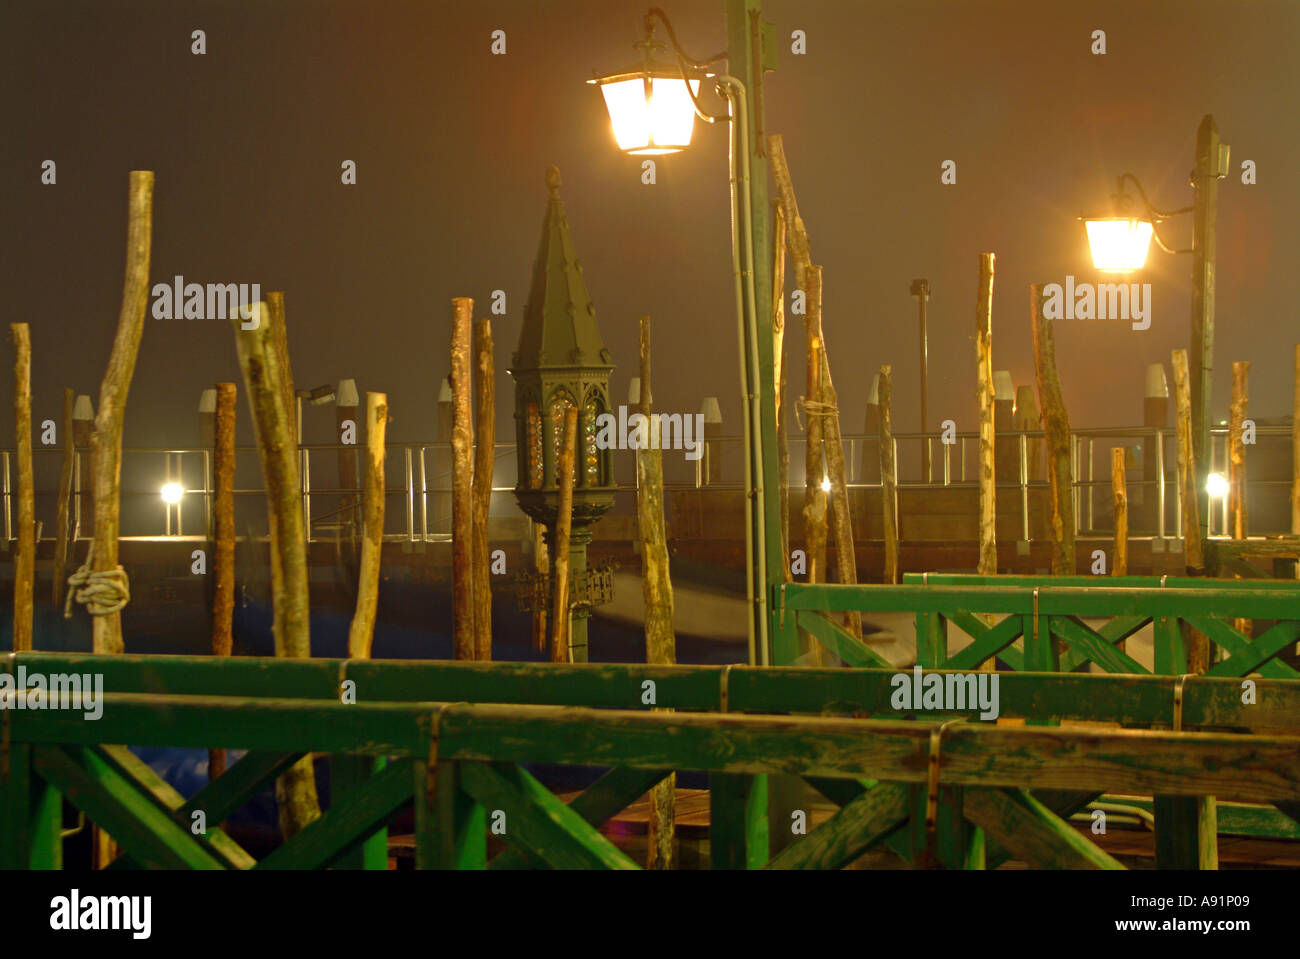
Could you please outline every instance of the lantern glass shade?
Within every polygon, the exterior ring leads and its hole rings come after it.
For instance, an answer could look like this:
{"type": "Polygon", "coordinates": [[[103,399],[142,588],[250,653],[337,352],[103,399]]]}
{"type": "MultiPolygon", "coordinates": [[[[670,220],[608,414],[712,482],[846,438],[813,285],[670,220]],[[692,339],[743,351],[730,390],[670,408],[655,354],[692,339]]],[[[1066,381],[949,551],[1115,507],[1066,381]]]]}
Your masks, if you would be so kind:
{"type": "Polygon", "coordinates": [[[1094,266],[1100,272],[1128,273],[1144,267],[1154,230],[1151,220],[1129,217],[1086,218],[1085,224],[1094,266]]]}
{"type": "Polygon", "coordinates": [[[700,83],[698,79],[687,81],[680,76],[662,76],[651,72],[599,82],[616,140],[620,149],[632,155],[659,155],[675,153],[689,146],[692,138],[696,114],[692,94],[698,94],[700,83]]]}

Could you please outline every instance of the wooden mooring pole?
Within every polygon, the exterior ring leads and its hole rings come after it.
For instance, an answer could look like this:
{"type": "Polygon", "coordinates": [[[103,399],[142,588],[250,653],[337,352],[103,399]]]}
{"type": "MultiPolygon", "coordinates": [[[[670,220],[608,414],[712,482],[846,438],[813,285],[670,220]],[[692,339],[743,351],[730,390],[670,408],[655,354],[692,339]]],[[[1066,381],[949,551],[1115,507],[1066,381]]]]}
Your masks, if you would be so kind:
{"type": "Polygon", "coordinates": [[[979,575],[997,575],[995,458],[995,390],[992,351],[991,311],[994,279],[995,256],[992,252],[979,255],[979,277],[977,289],[976,344],[977,360],[977,393],[980,429],[979,516],[979,550],[978,571],[979,575]]]}
{"type": "Polygon", "coordinates": [[[33,650],[34,587],[35,569],[35,519],[31,424],[31,350],[29,325],[25,323],[10,323],[14,353],[14,403],[18,474],[17,547],[14,564],[14,594],[13,649],[16,653],[33,650]]]}
{"type": "Polygon", "coordinates": [[[367,449],[363,507],[364,522],[356,606],[349,633],[348,654],[350,658],[371,659],[377,608],[385,509],[385,448],[386,426],[389,416],[386,393],[366,392],[367,418],[366,432],[367,449]]]}
{"type": "Polygon", "coordinates": [[[1070,451],[1070,425],[1062,394],[1056,362],[1052,322],[1043,316],[1043,284],[1033,284],[1030,288],[1032,334],[1037,385],[1047,448],[1047,470],[1052,547],[1051,566],[1053,575],[1074,575],[1076,568],[1072,465],[1070,451]]]}
{"type": "Polygon", "coordinates": [[[474,569],[472,577],[474,614],[475,658],[484,661],[492,660],[492,607],[489,532],[489,524],[495,454],[495,380],[493,343],[490,319],[482,318],[474,322],[473,335],[474,363],[474,390],[476,414],[476,438],[472,490],[473,563],[474,569]]]}
{"type": "Polygon", "coordinates": [[[126,272],[118,324],[107,369],[102,382],[91,445],[94,497],[94,535],[88,558],[88,574],[79,571],[74,577],[78,602],[84,602],[92,616],[93,648],[96,653],[122,653],[124,649],[120,612],[130,599],[126,573],[118,563],[119,506],[122,436],[125,408],[144,324],[150,268],[154,174],[149,171],[131,171],[126,272]]]}
{"type": "MultiPolygon", "coordinates": [[[[211,650],[214,657],[231,656],[233,645],[235,531],[234,511],[235,431],[237,389],[234,383],[225,382],[216,384],[216,404],[214,422],[214,442],[213,473],[214,477],[213,526],[214,533],[212,571],[214,586],[212,611],[211,650]]],[[[208,779],[216,779],[226,769],[226,749],[209,749],[208,779]]]]}
{"type": "Polygon", "coordinates": [[[570,546],[578,411],[576,406],[565,407],[562,440],[557,464],[558,512],[554,531],[552,565],[554,569],[550,610],[551,627],[550,642],[551,662],[566,663],[570,661],[569,633],[570,605],[570,546]]]}
{"type": "Polygon", "coordinates": [[[891,585],[897,584],[899,569],[898,502],[896,468],[892,435],[892,365],[881,365],[877,379],[880,433],[879,453],[882,488],[883,570],[882,582],[891,585]]]}
{"type": "Polygon", "coordinates": [[[1230,410],[1230,422],[1228,442],[1229,490],[1229,510],[1230,536],[1235,539],[1246,539],[1248,524],[1246,498],[1246,457],[1243,439],[1249,400],[1248,379],[1250,367],[1250,361],[1237,361],[1232,363],[1233,381],[1230,410]]]}
{"type": "Polygon", "coordinates": [[[1126,485],[1126,467],[1125,462],[1126,450],[1122,447],[1113,447],[1112,452],[1112,482],[1114,525],[1113,553],[1111,571],[1112,576],[1127,576],[1128,539],[1128,501],[1126,485]]]}
{"type": "MultiPolygon", "coordinates": [[[[238,315],[233,318],[237,351],[247,391],[266,490],[271,556],[273,627],[276,655],[285,658],[310,658],[309,585],[303,510],[301,504],[293,393],[284,388],[286,372],[281,366],[280,350],[276,344],[277,333],[266,303],[258,303],[249,321],[251,328],[244,329],[245,321],[238,315]]],[[[312,760],[307,755],[276,780],[276,793],[281,831],[286,842],[320,816],[312,760]]]]}
{"type": "Polygon", "coordinates": [[[52,573],[52,607],[57,610],[62,602],[69,545],[69,518],[76,452],[75,427],[74,423],[75,391],[65,387],[61,425],[63,440],[63,454],[61,463],[56,514],[55,542],[52,573]]]}
{"type": "Polygon", "coordinates": [[[452,298],[453,315],[450,358],[451,368],[449,379],[453,396],[452,422],[452,563],[453,655],[456,660],[472,660],[476,658],[473,593],[472,528],[473,427],[471,407],[471,334],[473,303],[472,298],[452,298]]]}
{"type": "MultiPolygon", "coordinates": [[[[1230,536],[1236,540],[1245,540],[1248,534],[1248,520],[1246,498],[1246,455],[1244,439],[1244,425],[1248,410],[1249,395],[1248,391],[1249,361],[1236,361],[1232,363],[1233,381],[1230,408],[1230,422],[1227,446],[1229,478],[1229,489],[1228,496],[1230,536]]],[[[1234,618],[1234,627],[1245,635],[1250,636],[1253,631],[1253,620],[1246,618],[1234,618]]]]}
{"type": "MultiPolygon", "coordinates": [[[[649,449],[636,450],[638,480],[637,493],[637,523],[641,545],[643,596],[645,611],[646,663],[654,665],[672,665],[677,662],[673,621],[673,598],[664,517],[662,454],[658,437],[654,436],[653,404],[651,388],[651,336],[650,317],[642,315],[639,319],[640,345],[640,412],[651,422],[652,440],[649,449]]],[[[676,776],[672,773],[650,790],[647,869],[672,869],[674,862],[675,804],[676,776]]]]}

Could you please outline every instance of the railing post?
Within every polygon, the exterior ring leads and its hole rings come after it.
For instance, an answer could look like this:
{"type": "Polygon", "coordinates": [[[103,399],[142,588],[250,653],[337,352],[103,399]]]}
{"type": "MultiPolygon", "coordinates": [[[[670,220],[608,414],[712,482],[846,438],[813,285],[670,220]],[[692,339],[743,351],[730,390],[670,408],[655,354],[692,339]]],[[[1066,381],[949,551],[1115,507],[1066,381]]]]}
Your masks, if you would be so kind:
{"type": "Polygon", "coordinates": [[[484,808],[459,787],[460,764],[456,762],[438,762],[418,761],[414,762],[414,789],[416,869],[484,869],[486,864],[486,817],[484,808]]]}
{"type": "Polygon", "coordinates": [[[6,768],[0,770],[0,869],[62,869],[61,827],[62,823],[62,801],[59,793],[34,774],[31,761],[32,747],[25,743],[7,743],[6,768]]]}
{"type": "Polygon", "coordinates": [[[407,445],[404,449],[406,495],[406,508],[407,538],[409,542],[414,542],[415,538],[414,523],[414,479],[413,460],[411,448],[407,445]]]}
{"type": "Polygon", "coordinates": [[[766,863],[770,856],[770,844],[768,814],[768,776],[762,775],[711,773],[709,779],[711,869],[759,869],[766,863]]]}

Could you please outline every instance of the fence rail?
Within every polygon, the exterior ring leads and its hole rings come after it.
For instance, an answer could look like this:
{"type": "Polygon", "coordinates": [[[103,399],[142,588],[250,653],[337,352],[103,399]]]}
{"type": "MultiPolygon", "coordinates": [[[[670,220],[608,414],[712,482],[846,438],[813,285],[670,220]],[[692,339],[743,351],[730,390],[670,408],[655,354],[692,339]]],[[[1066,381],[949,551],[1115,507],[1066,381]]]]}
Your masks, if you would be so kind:
{"type": "Polygon", "coordinates": [[[416,865],[422,868],[637,868],[598,828],[675,769],[709,773],[711,858],[714,868],[830,868],[846,865],[880,842],[916,863],[982,868],[1014,856],[1038,867],[1120,868],[1120,863],[1068,824],[1069,815],[1105,793],[1234,799],[1295,825],[1300,804],[1300,681],[1259,679],[1259,706],[1244,705],[1236,679],[1019,673],[1002,675],[1001,714],[1043,721],[1086,719],[1148,726],[1173,725],[1175,730],[1016,727],[950,720],[970,713],[901,711],[889,705],[895,671],[731,667],[442,663],[19,653],[0,659],[5,674],[99,674],[105,682],[101,719],[90,722],[74,711],[32,707],[3,710],[5,752],[0,773],[0,867],[53,868],[61,865],[60,823],[63,797],[115,837],[125,854],[116,867],[236,869],[385,865],[385,828],[403,809],[414,808],[416,865]],[[332,754],[335,770],[365,769],[339,789],[323,817],[258,862],[217,827],[297,759],[312,752],[332,754]],[[121,744],[252,750],[194,797],[182,798],[121,744]],[[765,776],[796,776],[834,802],[839,811],[775,855],[771,855],[765,776]],[[536,762],[609,768],[588,790],[566,804],[523,767],[536,762]],[[1230,731],[1264,724],[1288,734],[1269,737],[1230,731]],[[508,847],[489,860],[488,823],[508,847]],[[347,681],[355,683],[355,704],[338,695],[347,681]],[[192,828],[201,811],[208,828],[192,828]]]}

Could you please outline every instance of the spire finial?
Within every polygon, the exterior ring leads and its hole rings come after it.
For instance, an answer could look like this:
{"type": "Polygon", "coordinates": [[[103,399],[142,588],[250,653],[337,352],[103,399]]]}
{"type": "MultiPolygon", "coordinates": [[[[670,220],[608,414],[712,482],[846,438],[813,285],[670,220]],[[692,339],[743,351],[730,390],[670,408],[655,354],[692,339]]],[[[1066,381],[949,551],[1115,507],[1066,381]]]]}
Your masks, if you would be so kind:
{"type": "Polygon", "coordinates": [[[559,167],[553,164],[547,168],[546,177],[546,183],[552,197],[558,198],[559,189],[562,184],[559,167]]]}

